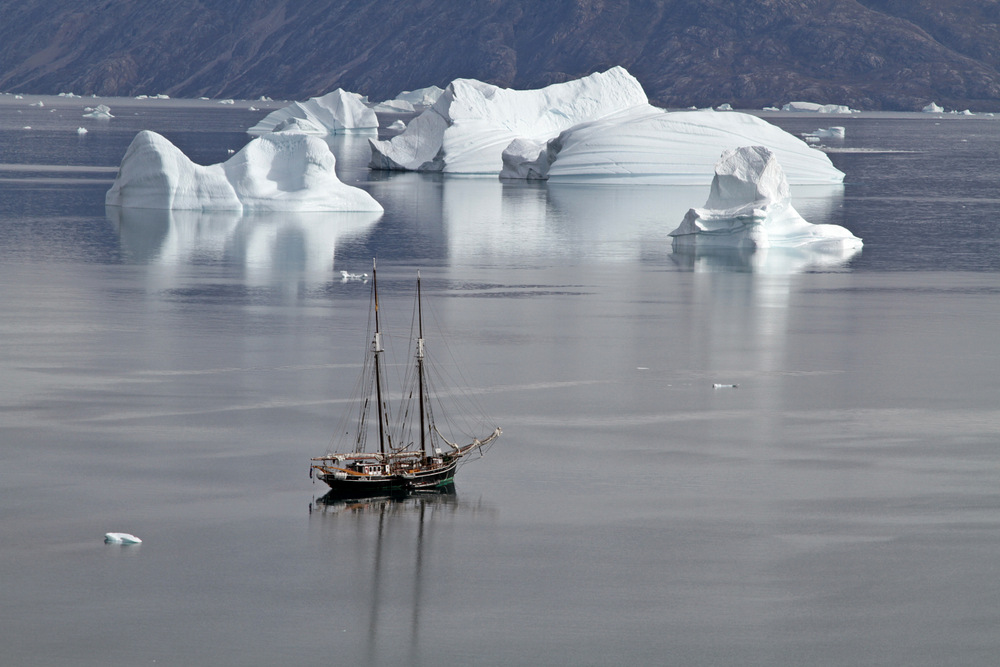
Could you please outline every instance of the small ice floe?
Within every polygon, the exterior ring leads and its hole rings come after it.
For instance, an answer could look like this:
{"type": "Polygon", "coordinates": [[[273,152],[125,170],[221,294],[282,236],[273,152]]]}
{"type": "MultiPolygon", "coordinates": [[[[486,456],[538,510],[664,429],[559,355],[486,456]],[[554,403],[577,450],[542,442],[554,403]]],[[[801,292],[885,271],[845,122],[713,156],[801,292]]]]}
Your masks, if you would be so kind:
{"type": "Polygon", "coordinates": [[[724,384],[717,383],[713,384],[713,389],[734,389],[740,386],[737,384],[724,384]]]}
{"type": "Polygon", "coordinates": [[[78,135],[84,135],[88,133],[87,129],[83,127],[78,127],[76,131],[78,135]]]}
{"type": "Polygon", "coordinates": [[[808,140],[809,138],[824,139],[844,139],[846,131],[844,126],[836,126],[832,127],[818,129],[812,132],[802,135],[808,140]]]}
{"type": "Polygon", "coordinates": [[[223,99],[225,100],[221,100],[217,103],[221,104],[228,105],[233,105],[235,104],[235,100],[231,99],[223,99]]]}
{"type": "Polygon", "coordinates": [[[368,277],[367,273],[360,274],[356,274],[350,273],[346,271],[341,271],[342,282],[355,281],[367,281],[368,277]]]}
{"type": "Polygon", "coordinates": [[[30,130],[33,128],[30,126],[23,126],[22,129],[25,130],[30,130]]]}
{"type": "Polygon", "coordinates": [[[45,106],[43,101],[40,100],[36,102],[29,105],[31,106],[38,107],[40,107],[40,108],[45,106]]]}
{"type": "Polygon", "coordinates": [[[114,117],[111,113],[110,107],[102,104],[95,107],[87,107],[84,109],[85,113],[83,117],[99,119],[110,119],[114,117]]]}
{"type": "Polygon", "coordinates": [[[120,544],[124,545],[131,544],[141,544],[142,540],[132,534],[116,532],[110,532],[105,534],[105,543],[110,544],[120,544]]]}

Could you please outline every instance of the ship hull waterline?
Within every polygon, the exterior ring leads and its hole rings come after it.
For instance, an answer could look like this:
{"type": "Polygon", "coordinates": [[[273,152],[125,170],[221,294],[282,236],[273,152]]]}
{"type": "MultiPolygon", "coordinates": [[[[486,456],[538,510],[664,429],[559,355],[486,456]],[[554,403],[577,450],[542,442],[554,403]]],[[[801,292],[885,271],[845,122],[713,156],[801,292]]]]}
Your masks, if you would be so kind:
{"type": "Polygon", "coordinates": [[[350,475],[346,476],[320,472],[317,477],[329,486],[333,495],[345,498],[357,498],[392,495],[403,495],[424,491],[432,491],[453,484],[458,459],[440,467],[427,471],[422,471],[410,474],[366,475],[350,475]]]}

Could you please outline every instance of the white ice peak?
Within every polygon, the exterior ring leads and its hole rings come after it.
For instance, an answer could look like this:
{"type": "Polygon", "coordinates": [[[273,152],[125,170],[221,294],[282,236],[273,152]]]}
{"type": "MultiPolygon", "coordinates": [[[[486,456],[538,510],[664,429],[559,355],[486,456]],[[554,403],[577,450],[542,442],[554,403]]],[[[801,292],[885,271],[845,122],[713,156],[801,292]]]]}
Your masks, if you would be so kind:
{"type": "Polygon", "coordinates": [[[743,249],[808,247],[835,252],[861,247],[862,241],[840,225],[808,223],[791,205],[789,185],[774,153],[762,146],[748,146],[725,152],[717,164],[709,196],[704,208],[690,209],[679,226],[672,233],[674,250],[710,247],[722,247],[743,249]]]}

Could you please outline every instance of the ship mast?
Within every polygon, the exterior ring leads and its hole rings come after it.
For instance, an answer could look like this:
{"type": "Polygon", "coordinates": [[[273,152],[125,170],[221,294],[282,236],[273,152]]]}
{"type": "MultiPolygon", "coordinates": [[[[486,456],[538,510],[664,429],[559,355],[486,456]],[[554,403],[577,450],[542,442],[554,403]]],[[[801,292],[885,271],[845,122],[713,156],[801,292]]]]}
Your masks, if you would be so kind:
{"type": "Polygon", "coordinates": [[[425,456],[429,455],[426,435],[425,416],[424,359],[424,344],[422,324],[421,283],[419,270],[417,276],[417,293],[418,327],[417,349],[416,353],[417,363],[420,425],[420,447],[425,456]]]}
{"type": "Polygon", "coordinates": [[[376,262],[373,258],[373,268],[372,272],[375,316],[375,330],[372,345],[372,349],[374,360],[374,366],[379,427],[379,452],[384,455],[386,451],[386,437],[385,433],[386,411],[382,395],[381,366],[381,356],[383,351],[380,324],[376,272],[376,262]]]}

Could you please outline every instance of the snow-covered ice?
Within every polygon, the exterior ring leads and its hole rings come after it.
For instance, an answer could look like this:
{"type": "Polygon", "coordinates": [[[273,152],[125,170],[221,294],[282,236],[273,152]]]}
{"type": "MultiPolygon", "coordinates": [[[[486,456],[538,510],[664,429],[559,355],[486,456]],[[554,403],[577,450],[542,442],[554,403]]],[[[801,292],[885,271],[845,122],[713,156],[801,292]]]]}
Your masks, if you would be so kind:
{"type": "Polygon", "coordinates": [[[754,250],[760,248],[798,248],[807,246],[812,250],[838,252],[861,247],[862,241],[840,225],[810,224],[791,206],[789,185],[775,154],[763,146],[746,146],[724,153],[717,164],[709,196],[704,208],[689,210],[680,225],[672,233],[674,250],[717,247],[754,250]]]}
{"type": "Polygon", "coordinates": [[[436,103],[444,91],[441,87],[431,86],[411,91],[403,91],[396,96],[393,100],[406,102],[416,108],[424,108],[429,107],[436,103]]]}
{"type": "Polygon", "coordinates": [[[622,67],[616,67],[604,72],[537,90],[509,90],[466,78],[453,81],[432,107],[413,119],[402,133],[383,141],[370,140],[372,148],[371,168],[473,174],[498,174],[507,179],[624,179],[634,182],[709,184],[719,153],[743,145],[766,145],[778,154],[793,183],[842,183],[843,177],[825,154],[811,149],[800,139],[755,116],[736,112],[668,112],[650,105],[640,83],[622,67]]]}
{"type": "Polygon", "coordinates": [[[855,112],[849,107],[844,105],[828,104],[822,104],[807,102],[789,102],[782,107],[782,111],[791,112],[804,112],[825,113],[848,114],[855,112]]]}
{"type": "Polygon", "coordinates": [[[109,107],[106,105],[101,104],[96,107],[85,107],[83,117],[89,118],[100,119],[104,120],[114,118],[109,107]]]}
{"type": "Polygon", "coordinates": [[[378,121],[374,111],[365,104],[365,98],[358,94],[338,89],[323,96],[311,98],[305,102],[294,102],[290,105],[269,114],[246,132],[250,134],[261,134],[286,130],[322,136],[350,131],[375,131],[378,127],[378,121]]]}
{"type": "Polygon", "coordinates": [[[141,544],[142,540],[134,535],[128,533],[114,532],[110,532],[105,534],[104,542],[110,544],[141,544]]]}
{"type": "Polygon", "coordinates": [[[78,135],[84,135],[88,133],[87,129],[83,127],[78,127],[76,131],[78,135]]]}
{"type": "Polygon", "coordinates": [[[821,128],[809,133],[807,133],[803,136],[823,139],[841,139],[845,138],[846,130],[845,126],[836,126],[828,128],[821,128]]]}
{"type": "Polygon", "coordinates": [[[937,103],[932,101],[923,108],[921,112],[928,113],[942,113],[946,110],[937,104],[937,103]]]}
{"type": "Polygon", "coordinates": [[[116,180],[106,196],[106,205],[138,208],[210,211],[381,211],[382,207],[365,191],[341,182],[335,172],[335,157],[321,138],[295,133],[270,133],[254,139],[226,162],[205,166],[195,164],[166,138],[152,131],[142,131],[132,141],[122,161],[116,180]]]}
{"type": "Polygon", "coordinates": [[[387,100],[371,107],[373,111],[380,113],[411,113],[415,111],[415,107],[410,102],[402,100],[387,100]]]}
{"type": "Polygon", "coordinates": [[[456,79],[445,90],[434,105],[412,120],[402,134],[383,141],[371,140],[372,152],[371,167],[375,169],[429,171],[475,174],[498,174],[502,167],[502,152],[515,139],[545,141],[574,125],[647,103],[647,97],[638,81],[623,68],[615,67],[605,72],[535,90],[512,90],[470,79],[456,79]]]}
{"type": "Polygon", "coordinates": [[[400,132],[404,131],[406,127],[406,123],[400,119],[398,119],[388,126],[387,129],[396,132],[400,132]]]}
{"type": "Polygon", "coordinates": [[[708,184],[712,179],[716,162],[721,152],[745,145],[764,145],[776,154],[786,169],[789,181],[794,184],[826,184],[842,182],[844,174],[835,168],[827,155],[810,147],[799,138],[755,116],[738,112],[692,111],[670,112],[645,104],[598,120],[577,125],[544,144],[522,142],[510,145],[504,155],[503,178],[547,178],[551,180],[648,183],[667,184],[708,184]]]}

